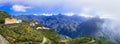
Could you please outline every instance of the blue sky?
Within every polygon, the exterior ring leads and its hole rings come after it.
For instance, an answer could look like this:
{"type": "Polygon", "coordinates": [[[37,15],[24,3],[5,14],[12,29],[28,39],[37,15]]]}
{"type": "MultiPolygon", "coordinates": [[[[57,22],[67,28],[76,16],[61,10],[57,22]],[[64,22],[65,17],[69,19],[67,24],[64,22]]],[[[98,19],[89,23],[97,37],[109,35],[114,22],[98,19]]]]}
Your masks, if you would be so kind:
{"type": "Polygon", "coordinates": [[[61,10],[62,9],[58,6],[52,8],[46,7],[41,6],[43,7],[27,7],[26,5],[18,4],[20,5],[15,4],[17,5],[11,4],[7,3],[9,4],[5,4],[1,6],[0,5],[0,10],[3,10],[8,12],[12,15],[20,15],[24,14],[22,15],[27,14],[27,15],[30,14],[36,14],[49,13],[47,14],[52,13],[62,13],[61,10]],[[17,11],[17,9],[18,9],[18,10],[17,11]]]}
{"type": "Polygon", "coordinates": [[[45,15],[62,13],[66,15],[70,15],[68,16],[72,15],[77,14],[75,15],[89,16],[96,15],[100,16],[104,18],[105,17],[114,18],[112,17],[116,17],[120,18],[117,16],[120,16],[120,11],[119,13],[120,9],[120,3],[119,3],[120,1],[118,0],[0,0],[0,10],[3,10],[8,12],[12,15],[28,15],[32,14],[39,15],[43,14],[45,15]]]}
{"type": "Polygon", "coordinates": [[[65,13],[80,13],[80,10],[82,9],[76,8],[75,9],[70,7],[73,7],[73,5],[65,4],[67,3],[64,3],[68,1],[63,2],[63,0],[62,1],[58,0],[59,1],[55,0],[48,0],[50,1],[46,0],[37,0],[39,1],[29,0],[30,1],[26,0],[28,1],[20,0],[22,1],[16,0],[11,0],[13,1],[7,0],[4,1],[0,0],[0,5],[1,3],[0,8],[0,10],[3,10],[8,12],[12,15],[21,15],[28,14],[26,15],[31,14],[44,14],[44,13],[48,14],[52,14],[65,13]]]}

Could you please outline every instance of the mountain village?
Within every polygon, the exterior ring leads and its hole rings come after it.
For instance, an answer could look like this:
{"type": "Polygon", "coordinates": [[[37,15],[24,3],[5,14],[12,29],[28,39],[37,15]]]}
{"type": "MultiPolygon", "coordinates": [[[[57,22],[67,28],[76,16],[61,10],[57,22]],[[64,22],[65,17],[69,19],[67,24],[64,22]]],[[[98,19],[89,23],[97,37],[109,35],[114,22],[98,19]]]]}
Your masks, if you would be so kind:
{"type": "MultiPolygon", "coordinates": [[[[11,17],[7,18],[4,19],[4,24],[8,25],[11,24],[18,24],[24,22],[22,20],[11,17]]],[[[40,30],[38,29],[51,29],[49,28],[45,27],[41,26],[43,27],[38,26],[36,27],[35,26],[40,24],[37,22],[32,21],[28,24],[31,26],[36,28],[34,29],[40,30]]]]}

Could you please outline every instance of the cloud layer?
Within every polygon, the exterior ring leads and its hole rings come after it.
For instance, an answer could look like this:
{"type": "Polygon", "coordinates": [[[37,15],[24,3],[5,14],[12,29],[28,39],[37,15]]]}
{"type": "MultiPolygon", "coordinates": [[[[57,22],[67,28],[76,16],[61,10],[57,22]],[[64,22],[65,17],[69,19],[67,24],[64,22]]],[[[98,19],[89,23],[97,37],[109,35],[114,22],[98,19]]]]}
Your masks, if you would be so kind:
{"type": "MultiPolygon", "coordinates": [[[[119,4],[120,0],[73,0],[75,1],[71,0],[4,0],[6,1],[0,0],[0,4],[4,4],[9,3],[13,5],[13,6],[16,5],[25,5],[35,8],[36,8],[41,11],[45,12],[49,12],[54,13],[54,12],[65,13],[76,13],[80,15],[98,15],[102,17],[103,18],[107,17],[111,18],[115,18],[114,19],[118,17],[119,16],[120,18],[120,11],[119,13],[120,9],[120,2],[119,4]]],[[[25,12],[28,7],[26,9],[26,6],[24,7],[19,8],[21,9],[21,10],[17,10],[17,11],[21,11],[22,10],[24,12],[25,12]]]]}
{"type": "Polygon", "coordinates": [[[29,9],[32,7],[27,7],[22,5],[13,5],[11,9],[15,11],[16,12],[26,12],[28,8],[29,9]]]}

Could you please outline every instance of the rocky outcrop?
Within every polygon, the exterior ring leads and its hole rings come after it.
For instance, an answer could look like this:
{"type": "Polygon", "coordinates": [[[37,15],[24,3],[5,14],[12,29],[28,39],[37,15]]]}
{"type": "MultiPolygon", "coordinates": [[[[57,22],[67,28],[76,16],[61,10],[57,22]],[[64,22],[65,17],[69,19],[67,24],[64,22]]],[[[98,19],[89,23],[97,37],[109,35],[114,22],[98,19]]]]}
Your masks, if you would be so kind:
{"type": "Polygon", "coordinates": [[[9,44],[9,43],[1,34],[0,37],[0,44],[9,44]]]}

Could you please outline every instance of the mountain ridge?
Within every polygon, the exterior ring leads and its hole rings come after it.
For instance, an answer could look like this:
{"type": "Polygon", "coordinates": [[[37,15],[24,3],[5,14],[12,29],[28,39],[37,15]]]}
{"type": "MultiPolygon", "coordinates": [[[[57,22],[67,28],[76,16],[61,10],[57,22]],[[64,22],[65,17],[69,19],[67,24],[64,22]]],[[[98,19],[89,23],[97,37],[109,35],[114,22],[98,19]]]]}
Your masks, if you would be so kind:
{"type": "MultiPolygon", "coordinates": [[[[105,43],[115,44],[115,43],[106,39],[102,37],[103,38],[99,37],[98,38],[88,37],[81,37],[73,39],[66,39],[62,38],[59,34],[52,29],[45,27],[39,23],[36,22],[32,20],[33,21],[29,20],[25,20],[25,19],[21,21],[24,21],[20,23],[16,23],[12,24],[14,23],[8,24],[0,23],[1,24],[0,27],[0,35],[1,35],[5,38],[0,37],[0,40],[1,38],[4,39],[4,38],[8,40],[7,41],[11,44],[42,44],[40,43],[45,44],[107,44],[105,43]],[[38,27],[40,28],[37,28],[38,27]]],[[[5,15],[7,15],[6,13],[5,15]]],[[[4,18],[3,19],[4,21],[4,18]]],[[[1,44],[1,41],[0,42],[1,44]]]]}
{"type": "MultiPolygon", "coordinates": [[[[42,14],[42,16],[28,15],[24,15],[16,17],[15,18],[21,19],[32,20],[36,21],[47,27],[54,29],[56,29],[54,30],[60,34],[66,35],[70,37],[75,38],[80,36],[80,33],[79,31],[83,29],[84,29],[83,27],[82,29],[78,27],[82,27],[81,26],[82,23],[84,28],[85,27],[86,29],[86,25],[88,25],[90,24],[88,23],[92,22],[90,23],[95,22],[93,24],[94,26],[92,27],[92,25],[91,23],[91,25],[91,26],[89,26],[87,27],[90,27],[91,30],[93,29],[91,28],[95,29],[93,30],[98,30],[98,29],[94,27],[95,26],[98,26],[96,22],[101,23],[102,25],[103,19],[98,18],[100,17],[96,17],[90,18],[92,17],[88,18],[90,17],[85,18],[87,17],[77,16],[72,15],[74,16],[67,16],[62,14],[58,14],[58,15],[47,16],[43,16],[42,14]],[[91,21],[89,21],[93,19],[95,21],[91,21]],[[78,32],[79,34],[77,34],[78,32]]],[[[83,32],[84,34],[86,33],[84,32],[83,32]]],[[[87,28],[86,31],[87,33],[87,28]]]]}

